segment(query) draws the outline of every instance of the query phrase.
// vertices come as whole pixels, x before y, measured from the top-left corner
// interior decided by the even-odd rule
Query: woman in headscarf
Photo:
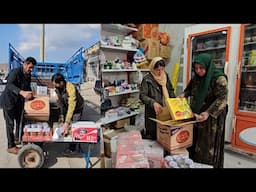
[[[195,73],[194,77],[190,81],[182,94],[177,97],[190,97],[190,105],[193,112],[198,122],[194,125],[193,134],[193,144],[189,151],[190,158],[197,162],[211,165],[215,168],[223,168],[224,156],[224,150],[225,122],[227,111],[227,103],[228,87],[227,76],[220,70],[216,68],[210,55],[205,53],[203,53],[196,56],[192,64],[193,69]]]
[[[157,132],[156,127],[156,122],[153,121],[148,118],[152,117],[150,118],[156,118],[156,115],[160,114],[163,110],[163,106],[165,106],[165,99],[171,97],[171,98],[175,97],[174,89],[171,83],[168,75],[165,71],[165,67],[166,65],[164,60],[160,57],[154,57],[149,65],[150,73],[146,74],[143,79],[141,83],[140,92],[140,97],[141,101],[145,104],[145,131],[146,132],[142,133],[142,137],[145,138],[149,139],[156,140],[157,136],[156,135]]]

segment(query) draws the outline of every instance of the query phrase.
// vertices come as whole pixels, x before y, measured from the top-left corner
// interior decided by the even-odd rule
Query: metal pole
[[[40,58],[43,63],[45,59],[45,52],[44,54],[45,46],[45,24],[42,24],[41,29],[41,39],[40,43],[41,41],[40,46]]]

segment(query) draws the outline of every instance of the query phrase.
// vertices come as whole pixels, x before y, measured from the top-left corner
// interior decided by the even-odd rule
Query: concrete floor
[[[225,149],[224,164],[224,168],[256,168],[256,155],[252,153],[248,153],[242,150],[235,148],[233,148],[230,144],[226,144]]]

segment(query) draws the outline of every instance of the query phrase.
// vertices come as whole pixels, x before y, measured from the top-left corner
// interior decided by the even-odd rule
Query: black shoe
[[[75,151],[69,150],[71,149],[67,149],[61,153],[63,154],[61,155],[68,156],[72,156],[78,153]]]
[[[20,142],[18,138],[15,138],[15,142],[14,140],[15,145],[21,145],[22,144],[21,140]]]

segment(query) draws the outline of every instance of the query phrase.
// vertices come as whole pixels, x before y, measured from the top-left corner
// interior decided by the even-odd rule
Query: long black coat
[[[31,79],[31,75],[29,74],[24,74],[23,69],[23,67],[19,67],[12,70],[9,74],[7,80],[7,84],[1,96],[2,103],[2,107],[5,109],[9,110],[14,108],[15,110],[15,107],[23,107],[24,105],[24,98],[18,93],[22,90],[27,91],[31,91],[31,85],[30,87]]]
[[[151,73],[147,73],[144,77],[141,84],[140,91],[140,97],[141,101],[145,104],[145,127],[147,131],[147,132],[151,132],[154,136],[154,139],[156,139],[156,123],[153,121],[149,119],[149,117],[154,118],[156,118],[156,114],[154,110],[153,103],[156,102],[163,106],[163,95],[162,88],[157,82],[154,78]],[[174,91],[174,89],[170,81],[168,74],[166,72],[167,77],[167,81],[166,85],[169,95],[170,99],[176,97]]]
[[[193,134],[193,147],[189,148],[190,156],[193,160],[197,162],[211,165],[215,168],[223,168],[224,160],[224,148],[225,126],[225,122],[228,108],[227,107],[228,84],[227,80],[224,76],[220,76],[217,78],[212,79],[208,92],[207,96],[204,101],[203,105],[199,113],[206,111],[210,114],[207,120],[199,123],[194,124]],[[186,97],[190,97],[191,104],[195,100],[194,96],[197,89],[199,85],[199,81],[195,78],[190,81],[184,92]]]

